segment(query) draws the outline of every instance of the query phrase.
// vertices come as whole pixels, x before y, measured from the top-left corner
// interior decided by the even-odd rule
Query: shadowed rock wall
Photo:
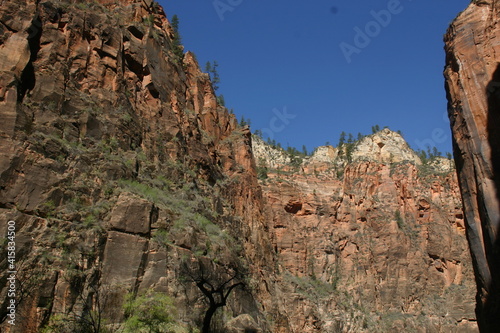
[[[473,1],[465,11],[461,13],[451,25],[445,37],[446,61],[445,75],[448,98],[448,109],[454,141],[454,151],[463,199],[467,234],[473,259],[478,287],[477,302],[478,318],[481,330],[485,332],[496,332],[500,326],[500,246],[499,241],[500,233],[500,143],[499,139],[500,119],[500,88],[500,74],[499,70],[500,56],[500,33],[498,25],[500,17],[500,2],[492,0]]]

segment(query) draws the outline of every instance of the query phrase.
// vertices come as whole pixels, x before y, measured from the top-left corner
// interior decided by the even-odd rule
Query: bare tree
[[[226,306],[229,297],[233,290],[239,287],[244,289],[246,285],[244,279],[246,275],[246,271],[242,266],[237,264],[227,265],[217,264],[208,258],[204,257],[198,257],[189,261],[185,260],[181,266],[181,274],[189,279],[189,281],[193,282],[203,295],[208,305],[203,320],[201,333],[211,333],[211,323],[214,315],[218,309]]]
[[[103,313],[107,300],[109,294],[109,290],[96,284],[88,284],[83,292],[78,293],[78,297],[83,306],[82,311],[80,312],[73,309],[70,313],[70,318],[73,320],[86,332],[98,333],[103,332],[104,328],[103,321]]]
[[[41,271],[31,259],[31,261],[26,258],[21,258],[16,265],[15,283],[16,285],[15,297],[16,305],[16,310],[18,317],[21,313],[22,305],[34,296],[34,292],[46,278],[45,274]],[[7,304],[9,300],[6,296],[1,304],[0,313],[0,324],[6,321],[8,317]],[[0,280],[7,281],[7,276],[11,275],[6,268],[6,262],[3,261],[0,265],[2,269],[3,273],[0,277]],[[1,256],[5,258],[7,256]]]
[[[69,257],[65,260],[66,266],[65,270],[59,272],[59,278],[65,281],[70,287],[71,292],[69,306],[59,309],[59,311],[54,311],[54,307],[51,308],[50,319],[46,326],[54,332],[61,331],[61,325],[66,329],[71,329],[77,332],[100,333],[108,331],[105,326],[104,313],[112,293],[110,285],[102,286],[100,282],[100,270],[96,267],[89,269],[84,269],[83,264],[84,261],[93,258],[93,254],[81,252]],[[53,302],[57,305],[56,297]]]

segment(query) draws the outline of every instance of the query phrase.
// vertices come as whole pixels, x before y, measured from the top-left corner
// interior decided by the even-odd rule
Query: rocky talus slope
[[[294,285],[292,297],[295,307],[289,309],[293,319],[292,325],[298,332],[305,328],[309,331],[328,332],[387,332],[396,330],[422,332],[477,332],[474,311],[475,285],[471,260],[468,249],[457,177],[452,162],[442,157],[424,164],[399,134],[386,129],[347,147],[335,148],[330,146],[320,147],[300,164],[276,164],[276,161],[286,161],[287,152],[270,147],[258,138],[253,140],[254,152],[262,169],[268,159],[267,174],[260,179],[271,217],[268,222],[273,245],[279,256],[279,267],[284,278]],[[349,161],[345,152],[346,148],[353,153]],[[340,317],[348,317],[348,320],[336,321]]]
[[[468,8],[457,17],[445,35],[446,61],[445,75],[448,98],[448,109],[454,141],[454,151],[463,199],[468,240],[470,245],[478,284],[477,304],[478,320],[483,332],[497,332],[500,325],[500,193],[500,66],[500,2],[493,0],[472,1]]]

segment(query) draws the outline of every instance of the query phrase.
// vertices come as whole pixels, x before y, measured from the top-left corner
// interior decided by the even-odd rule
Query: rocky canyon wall
[[[291,292],[288,296],[296,306],[287,310],[294,319],[291,323],[297,332],[307,331],[328,332],[388,332],[393,331],[438,332],[477,332],[474,309],[475,282],[466,237],[459,187],[453,163],[444,157],[423,162],[398,133],[385,129],[359,141],[336,148],[329,146],[319,147],[312,156],[304,157],[302,163],[297,163],[283,150],[271,147],[258,138],[253,139],[254,151],[258,163],[260,179],[270,216],[268,220],[270,236],[279,259],[279,269]],[[261,171],[267,166],[267,174]]]
[[[463,200],[467,233],[475,268],[478,286],[477,303],[477,310],[480,327],[484,332],[496,332],[500,326],[500,248],[499,240],[500,234],[500,131],[500,2],[493,0],[472,1],[467,9],[460,14],[451,25],[445,36],[446,62],[445,74],[448,99],[448,109],[454,141],[454,152]]]
[[[115,330],[132,314],[125,311],[127,299],[148,296],[169,302],[176,329],[181,332],[200,328],[209,302],[200,289],[208,284],[229,288],[232,281],[236,285],[229,299],[217,301],[226,305],[216,321],[233,323],[226,330],[241,326],[265,332],[271,330],[256,295],[260,294],[270,314],[275,313],[269,291],[260,290],[264,278],[272,291],[273,256],[262,216],[261,193],[256,180],[248,128],[239,127],[233,115],[217,104],[208,74],[202,73],[193,54],[184,54],[174,42],[175,35],[161,7],[153,1],[45,1],[18,0],[0,2],[0,231],[2,235],[1,308],[2,332],[39,332],[43,326],[49,332],[71,332],[92,327],[93,331]],[[7,265],[7,221],[15,221],[17,288],[15,297],[9,296]],[[16,301],[16,324],[8,324],[10,298]]]
[[[199,332],[211,303],[220,303],[212,322],[213,331],[275,333],[425,331],[477,332],[473,310],[474,282],[464,234],[465,226],[453,164],[442,158],[424,164],[399,135],[387,129],[342,148],[320,147],[312,157],[298,159],[253,138],[217,100],[208,75],[201,72],[194,55],[175,43],[175,33],[160,6],[152,0],[90,1],[30,0],[0,1],[0,232],[2,239],[0,266],[0,330],[14,333],[75,332],[90,328],[94,332],[115,332],[131,326],[130,319],[162,314],[161,329],[179,332]],[[15,221],[16,297],[9,296],[7,240],[8,221]],[[8,324],[10,299],[16,300],[16,326]],[[161,313],[150,312],[153,300],[163,305]]]

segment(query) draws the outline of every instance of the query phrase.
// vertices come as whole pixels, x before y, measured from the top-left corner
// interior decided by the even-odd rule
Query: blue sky
[[[159,0],[169,18],[176,13],[180,20],[180,31],[186,50],[194,51],[203,69],[205,62],[216,60],[221,81],[218,93],[223,94],[228,108],[232,108],[237,116],[250,118],[252,130],[260,129],[282,144],[301,148],[304,144],[310,150],[327,142],[337,144],[340,132],[369,134],[373,125],[388,126],[394,130],[401,130],[412,148],[425,148],[424,143],[433,144],[443,153],[451,150],[451,135],[446,115],[446,98],[442,73],[444,66],[443,36],[450,22],[469,4],[470,0],[317,0],[309,2],[294,0]]]

